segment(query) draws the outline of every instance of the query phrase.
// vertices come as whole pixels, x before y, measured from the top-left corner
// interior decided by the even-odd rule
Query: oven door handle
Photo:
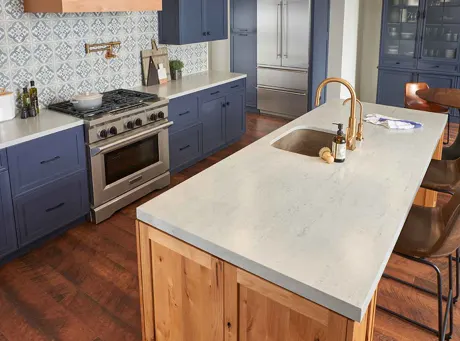
[[[169,122],[153,128],[148,130],[143,131],[137,134],[133,135],[127,137],[100,147],[96,147],[90,150],[91,157],[94,157],[103,152],[107,151],[127,145],[138,140],[152,136],[158,134],[159,131],[164,130],[168,128],[174,124],[174,122]]]

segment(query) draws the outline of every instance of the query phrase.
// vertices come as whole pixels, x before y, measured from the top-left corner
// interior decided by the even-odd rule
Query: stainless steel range
[[[76,111],[70,101],[51,105],[48,108],[83,118],[85,122],[85,135],[88,151],[92,192],[91,201],[91,221],[99,223],[108,218],[120,209],[153,191],[168,186],[170,182],[169,163],[169,145],[168,128],[174,123],[168,121],[168,100],[155,95],[128,90],[115,90],[103,94],[103,105],[100,109],[83,112]]]

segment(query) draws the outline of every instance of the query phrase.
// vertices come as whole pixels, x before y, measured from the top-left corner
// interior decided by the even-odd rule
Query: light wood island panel
[[[376,298],[374,297],[362,322],[358,323],[236,267],[137,220],[137,233],[143,340],[148,341],[254,341],[266,340],[275,341],[372,341],[374,324]]]

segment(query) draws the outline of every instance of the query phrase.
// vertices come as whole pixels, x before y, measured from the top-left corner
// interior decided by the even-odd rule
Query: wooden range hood
[[[25,12],[38,13],[65,13],[88,12],[111,12],[134,11],[153,11],[162,10],[162,0],[24,0],[24,6]]]

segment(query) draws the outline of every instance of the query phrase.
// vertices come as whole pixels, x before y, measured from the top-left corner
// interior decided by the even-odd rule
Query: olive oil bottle
[[[36,87],[35,86],[35,82],[33,81],[30,82],[31,87],[29,91],[29,93],[31,105],[33,108],[35,112],[35,114],[39,114],[40,108],[39,110],[38,92]]]
[[[334,138],[332,144],[332,154],[334,158],[334,162],[338,163],[342,163],[345,162],[346,156],[346,139],[343,132],[343,124],[339,123],[333,123],[338,126],[338,129],[337,134]]]

